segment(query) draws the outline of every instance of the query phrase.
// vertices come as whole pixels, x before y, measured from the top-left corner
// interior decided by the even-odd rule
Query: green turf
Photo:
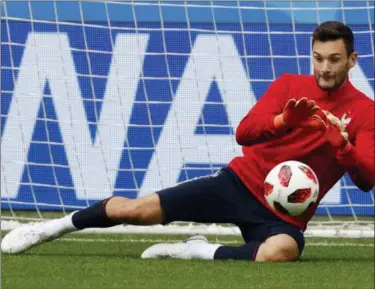
[[[316,289],[320,288],[359,289],[374,288],[374,241],[370,239],[324,239],[308,238],[306,247],[300,262],[279,264],[231,261],[174,260],[170,259],[156,260],[140,260],[140,253],[150,245],[161,240],[172,241],[180,239],[184,236],[116,235],[97,235],[71,234],[59,240],[45,244],[20,255],[2,255],[2,288],[22,289],[33,288],[75,289],[86,288],[110,289],[115,288],[172,288],[257,288],[302,289],[307,288]],[[217,237],[210,240],[213,241],[241,243],[238,237]]]

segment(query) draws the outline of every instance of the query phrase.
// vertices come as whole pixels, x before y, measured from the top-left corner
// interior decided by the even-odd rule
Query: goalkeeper
[[[239,227],[245,243],[236,247],[208,243],[204,237],[193,237],[184,242],[173,244],[156,244],[141,254],[143,258],[171,257],[189,259],[229,259],[282,262],[298,260],[304,248],[303,232],[322,198],[344,174],[348,173],[358,188],[364,191],[370,191],[375,185],[374,150],[374,102],[355,88],[348,79],[349,70],[357,63],[357,54],[354,50],[354,37],[351,29],[342,23],[329,21],[319,25],[313,33],[312,47],[314,72],[312,76],[284,74],[273,82],[257,104],[252,108],[239,125],[236,132],[236,140],[243,148],[243,156],[234,158],[227,166],[212,175],[187,181],[138,199],[131,199],[115,196],[61,218],[41,223],[22,226],[8,233],[1,242],[1,250],[6,253],[18,253],[44,242],[55,239],[67,233],[88,228],[115,226],[122,223],[140,225],[165,224],[175,221],[188,221],[208,223],[233,223]],[[320,190],[318,201],[300,216],[293,217],[271,210],[263,195],[263,183],[266,175],[275,165],[288,160],[296,160],[305,163],[315,171],[320,183]]]

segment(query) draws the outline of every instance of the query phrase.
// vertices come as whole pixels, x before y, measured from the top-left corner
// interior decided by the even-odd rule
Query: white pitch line
[[[181,240],[167,239],[117,239],[89,238],[91,239],[83,238],[62,238],[55,241],[72,242],[80,242],[93,243],[97,242],[108,243],[174,243],[181,242]],[[307,242],[306,245],[307,246],[335,247],[374,247],[374,244],[360,244],[352,242],[352,243],[322,242]],[[215,242],[223,244],[241,244],[244,242],[234,240],[230,241],[231,240],[216,240]]]

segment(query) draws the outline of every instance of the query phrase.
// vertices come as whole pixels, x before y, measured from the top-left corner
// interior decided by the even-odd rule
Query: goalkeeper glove
[[[321,126],[320,122],[311,117],[321,108],[314,103],[316,102],[312,100],[308,101],[307,98],[302,98],[297,101],[294,99],[289,100],[286,105],[282,113],[275,117],[274,122],[276,129],[284,128],[297,127],[317,128],[317,127]]]
[[[326,138],[331,145],[336,149],[341,149],[345,147],[349,143],[348,138],[348,134],[346,130],[346,125],[342,123],[340,119],[328,111],[323,110],[323,115],[314,114],[312,118],[316,120],[320,123],[319,127],[324,133]]]

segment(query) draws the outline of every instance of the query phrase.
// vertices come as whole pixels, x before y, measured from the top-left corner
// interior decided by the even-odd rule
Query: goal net
[[[174,1],[123,1],[119,2],[55,1],[2,1],[1,7],[1,189],[2,229],[9,229],[24,221],[38,221],[66,214],[113,195],[135,198],[188,179],[213,173],[242,152],[234,138],[235,127],[274,79],[284,73],[311,74],[311,34],[316,25],[327,20],[339,20],[351,25],[356,37],[356,49],[359,53],[359,63],[351,72],[350,78],[355,86],[374,99],[374,3],[370,1]],[[368,237],[374,236],[374,192],[362,193],[346,175],[323,199],[305,235]],[[168,226],[142,227],[119,226],[109,231],[188,233],[239,234],[238,228],[228,226],[189,224]]]

